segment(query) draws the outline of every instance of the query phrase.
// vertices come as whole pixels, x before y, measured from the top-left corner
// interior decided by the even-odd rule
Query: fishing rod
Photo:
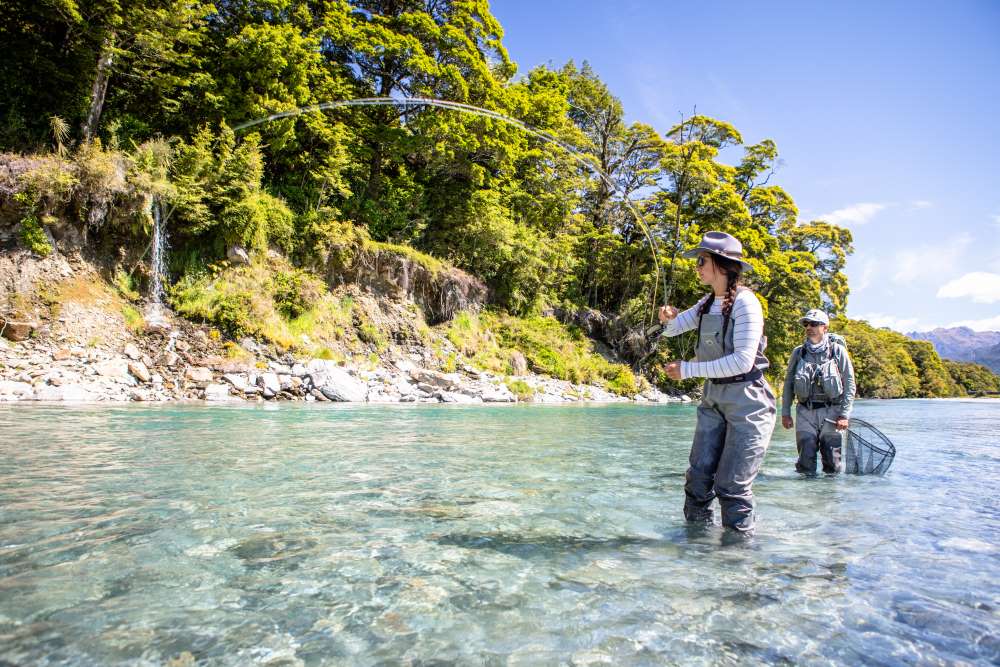
[[[469,104],[432,98],[414,97],[368,97],[324,102],[317,104],[276,113],[235,125],[232,131],[237,132],[264,123],[310,113],[348,107],[383,106],[405,107],[418,106],[428,106],[452,110],[497,120],[516,127],[530,135],[557,146],[568,153],[572,158],[598,176],[611,193],[618,196],[641,228],[650,248],[656,276],[654,281],[651,302],[653,306],[650,318],[652,324],[656,319],[657,292],[662,281],[665,306],[672,290],[672,284],[668,287],[665,274],[661,270],[659,259],[659,247],[656,239],[629,198],[622,195],[615,183],[588,155],[547,132],[534,128],[519,120],[495,111]],[[659,331],[660,325],[646,328],[646,339],[650,337],[650,331]],[[671,272],[673,268],[672,257]]]

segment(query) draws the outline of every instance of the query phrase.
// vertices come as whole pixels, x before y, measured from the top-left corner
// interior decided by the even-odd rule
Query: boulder
[[[96,399],[87,389],[80,385],[72,384],[60,386],[45,386],[39,387],[35,393],[35,400],[40,401],[66,401],[71,402],[92,401]]]
[[[440,394],[440,400],[445,403],[468,404],[478,404],[483,403],[483,399],[478,396],[470,396],[462,393],[442,391]]]
[[[0,315],[0,335],[10,340],[17,342],[27,340],[38,327],[38,323],[30,320],[20,320],[6,319]]]
[[[532,402],[537,403],[562,403],[567,402],[564,396],[546,393],[536,393],[532,399]]]
[[[227,259],[234,264],[243,265],[250,265],[251,261],[248,253],[246,249],[239,245],[231,245],[227,250]]]
[[[141,354],[137,347],[132,343],[126,344],[123,352],[126,357],[131,360],[135,361],[141,359]]]
[[[206,363],[212,367],[216,371],[229,374],[245,373],[250,370],[250,363],[234,359],[224,359],[220,357],[212,357],[209,364],[207,359],[201,363]]]
[[[72,356],[70,350],[66,348],[62,348],[53,352],[52,357],[53,361],[63,361],[68,359]]]
[[[425,384],[444,389],[449,389],[458,386],[461,381],[460,375],[453,373],[448,374],[421,368],[415,368],[410,371],[410,377],[419,384]]]
[[[103,377],[122,379],[128,378],[129,372],[129,364],[125,359],[117,358],[114,358],[98,362],[92,366],[97,374]]]
[[[513,351],[510,356],[510,363],[513,375],[518,376],[527,374],[528,368],[528,364],[524,355],[518,351]]]
[[[128,364],[128,370],[135,378],[144,383],[149,383],[152,379],[152,375],[144,363],[140,361],[133,361]]]
[[[371,390],[368,395],[368,402],[373,403],[395,403],[400,402],[401,396],[394,392],[391,387],[379,387],[379,388]]]
[[[185,374],[185,378],[197,384],[207,384],[212,382],[213,378],[212,370],[209,368],[197,366],[191,366],[186,369]]]
[[[0,401],[7,400],[21,400],[30,398],[34,395],[34,390],[31,384],[25,382],[9,381],[0,380]]]
[[[327,398],[333,401],[350,402],[365,402],[367,398],[367,385],[352,376],[346,371],[339,367],[327,368],[326,372],[312,373],[313,385]]]
[[[223,375],[223,379],[234,387],[238,391],[242,393],[247,391],[251,386],[245,376],[238,374],[230,373]]]
[[[238,400],[237,398],[230,395],[230,385],[224,383],[208,384],[204,391],[204,400],[209,401],[223,401]]]
[[[274,396],[281,390],[281,386],[277,374],[270,372],[260,373],[257,379],[256,383],[263,391],[264,398],[270,398]]]
[[[399,378],[393,386],[394,391],[402,396],[408,396],[413,394],[417,391],[417,387],[410,383],[404,378]]]

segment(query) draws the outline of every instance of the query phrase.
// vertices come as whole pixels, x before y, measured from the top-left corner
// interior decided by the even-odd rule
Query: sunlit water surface
[[[691,406],[344,407],[340,406],[0,406],[0,664],[209,664],[213,665],[540,664],[986,664],[1000,661],[1000,401],[860,402],[856,412],[891,436],[900,452],[888,477],[800,477],[793,472],[794,443],[779,426],[755,488],[760,519],[756,539],[731,544],[721,529],[689,530],[682,521],[683,479],[695,413]]]

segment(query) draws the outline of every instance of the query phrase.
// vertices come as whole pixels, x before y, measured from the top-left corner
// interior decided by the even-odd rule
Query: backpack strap
[[[700,344],[701,336],[701,328],[703,316],[711,307],[714,302],[715,297],[714,293],[709,294],[704,304],[699,308],[698,321],[698,341]]]

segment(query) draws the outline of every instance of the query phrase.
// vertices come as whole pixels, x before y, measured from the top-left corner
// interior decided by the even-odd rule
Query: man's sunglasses
[[[823,323],[822,322],[814,321],[804,321],[803,326],[807,328],[812,327],[817,327],[822,325]]]

